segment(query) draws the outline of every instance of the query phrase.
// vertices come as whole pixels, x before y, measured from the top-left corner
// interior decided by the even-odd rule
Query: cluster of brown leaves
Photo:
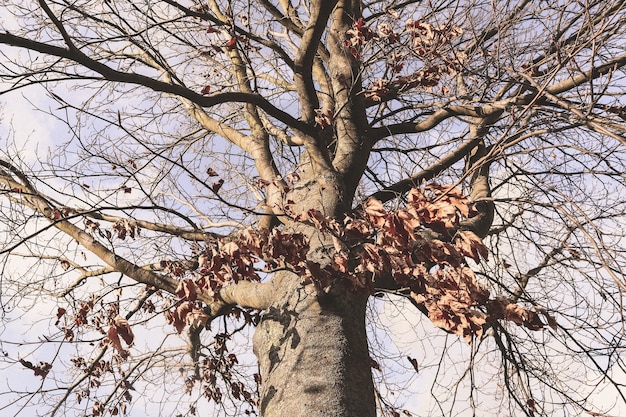
[[[406,30],[410,36],[412,46],[418,56],[432,58],[441,58],[444,47],[450,44],[453,39],[459,36],[463,33],[462,29],[458,26],[454,25],[445,25],[440,27],[436,27],[424,21],[419,21],[407,20],[405,26]]]
[[[51,217],[54,220],[60,220],[65,219],[69,217],[74,216],[79,213],[75,210],[75,209],[67,207],[59,207],[61,208],[56,208],[52,210]]]
[[[361,212],[340,222],[336,219],[328,218],[316,209],[297,214],[291,213],[294,221],[308,224],[330,237],[335,247],[328,261],[320,263],[307,258],[310,245],[302,233],[286,233],[280,230],[243,230],[236,237],[211,242],[199,257],[199,267],[192,278],[182,278],[176,293],[182,299],[175,309],[168,312],[168,319],[180,334],[186,325],[200,327],[206,325],[208,318],[197,298],[201,291],[215,297],[223,286],[243,280],[259,281],[258,271],[290,270],[316,285],[320,291],[329,291],[334,285],[342,285],[354,291],[361,291],[373,294],[377,287],[388,286],[389,282],[410,294],[413,301],[427,310],[429,317],[435,325],[470,340],[472,336],[480,336],[486,323],[499,319],[505,319],[534,330],[544,328],[538,314],[543,313],[552,327],[554,320],[546,313],[529,309],[500,298],[490,299],[490,293],[479,284],[474,273],[468,264],[468,258],[477,263],[488,258],[488,252],[479,237],[469,230],[461,230],[461,221],[475,214],[472,203],[456,188],[433,184],[410,190],[405,207],[393,210],[387,209],[380,201],[373,199],[366,201]]]
[[[316,116],[315,117],[315,122],[317,126],[323,129],[327,127],[332,125],[334,118],[332,110],[328,109],[315,109]]]
[[[425,307],[432,322],[439,327],[461,336],[468,342],[472,336],[480,336],[486,323],[498,319],[505,319],[534,330],[542,329],[543,325],[536,311],[509,302],[503,298],[490,299],[490,292],[479,284],[473,271],[467,264],[467,259],[471,259],[477,264],[488,257],[488,252],[479,237],[472,232],[460,229],[460,220],[472,216],[472,204],[459,190],[445,186],[431,185],[424,189],[414,189],[409,193],[406,208],[394,211],[385,210],[380,202],[372,199],[365,204],[366,219],[376,227],[376,244],[365,248],[367,256],[361,256],[361,269],[366,269],[381,277],[388,271],[396,283],[409,289],[411,297],[416,303]],[[544,312],[549,324],[553,326],[554,320]]]
[[[87,218],[84,218],[84,230],[91,235],[97,235],[109,241],[113,239],[114,233],[117,238],[121,240],[125,240],[127,236],[133,239],[140,236],[140,228],[134,221],[127,219],[119,219],[111,227],[112,231],[107,229],[102,229],[100,223]],[[61,265],[64,270],[69,269],[70,265],[67,261],[62,261]]]
[[[259,270],[269,272],[281,269],[289,269],[299,274],[304,274],[307,267],[306,255],[309,247],[305,235],[298,233],[284,233],[277,229],[270,231],[266,229],[258,230],[249,228],[240,231],[235,238],[219,239],[208,244],[206,248],[198,257],[198,268],[193,278],[185,277],[185,271],[181,266],[175,267],[176,264],[162,263],[174,271],[173,275],[181,278],[176,293],[182,302],[165,314],[169,323],[173,324],[179,334],[188,325],[199,327],[205,327],[209,317],[197,300],[200,293],[207,294],[212,297],[216,297],[222,287],[231,283],[236,283],[242,280],[253,281],[260,281]],[[246,316],[246,321],[253,321],[250,317]]]
[[[234,353],[229,353],[227,343],[229,339],[229,335],[224,333],[220,333],[215,335],[214,341],[211,354],[206,356],[198,365],[197,372],[186,379],[185,384],[187,393],[191,393],[198,383],[200,383],[202,395],[208,400],[220,405],[223,397],[223,390],[227,390],[234,399],[242,401],[248,404],[254,408],[258,406],[258,399],[238,378],[237,373],[233,372],[233,368],[240,362]],[[260,384],[260,375],[254,373],[254,380],[257,386],[257,392]],[[196,415],[192,411],[191,415]]]
[[[358,60],[360,60],[360,49],[370,40],[378,36],[376,33],[369,29],[363,18],[359,18],[346,33],[345,45],[353,56]]]
[[[88,378],[88,388],[83,389],[76,391],[75,396],[77,403],[80,404],[85,399],[90,397],[90,389],[96,388],[100,387],[107,376],[112,376],[118,380],[118,384],[122,390],[119,406],[123,409],[131,402],[133,397],[129,391],[133,389],[131,382],[126,379],[126,376],[119,366],[115,366],[115,364],[119,365],[118,361],[111,362],[111,361],[102,359],[95,361],[87,361],[82,357],[72,358],[71,361],[76,368],[84,372]]]
[[[179,304],[173,309],[166,311],[166,318],[167,322],[173,325],[179,334],[181,334],[184,328],[188,325],[195,328],[199,327],[201,328],[206,326],[209,318],[200,304],[195,302],[187,301]],[[190,280],[185,280],[183,286],[197,286]]]
[[[19,359],[20,363],[25,367],[29,369],[33,370],[35,376],[40,376],[42,379],[46,377],[49,372],[52,368],[51,364],[47,362],[41,362],[37,365],[35,365],[31,362],[23,359]]]
[[[308,243],[305,236],[300,233],[284,233],[277,229],[270,231],[266,229],[261,230],[245,229],[238,234],[236,239],[224,239],[210,245],[199,258],[199,271],[202,276],[197,282],[201,290],[208,291],[215,293],[225,284],[242,280],[260,280],[256,266],[263,264],[262,270],[269,272],[278,269],[289,268],[298,273],[303,270],[308,250]]]
[[[119,219],[112,227],[118,238],[125,241],[126,235],[133,239],[140,234],[140,229],[138,225],[134,222],[127,219]],[[107,237],[110,239],[110,236]]]
[[[214,400],[218,405],[221,401],[222,394],[218,382],[218,377],[230,391],[234,398],[238,400],[243,400],[251,404],[255,405],[252,393],[245,389],[244,384],[240,381],[236,380],[231,370],[239,362],[236,355],[228,352],[226,343],[228,336],[224,334],[218,334],[215,338],[215,357],[210,359],[205,359],[202,364],[200,378],[203,384],[203,395],[209,400]]]
[[[309,222],[333,235],[336,251],[332,263],[324,267],[308,263],[307,276],[324,291],[337,283],[337,276],[343,277],[344,284],[356,291],[374,292],[378,282],[390,279],[409,293],[414,302],[426,308],[429,317],[435,325],[463,337],[467,342],[474,336],[480,336],[486,323],[499,319],[505,319],[533,330],[543,329],[543,324],[536,311],[509,302],[503,298],[490,299],[490,292],[479,284],[473,271],[468,265],[467,258],[479,263],[488,257],[488,251],[477,234],[460,228],[460,221],[473,215],[471,202],[456,188],[432,184],[426,187],[410,190],[405,208],[389,210],[378,200],[370,199],[363,206],[363,213],[354,218],[348,217],[341,226],[336,220],[323,218],[315,209],[299,215],[297,220]],[[554,326],[554,319],[542,311],[550,325]]]
[[[380,78],[374,81],[366,91],[365,96],[374,101],[382,101],[390,91],[404,91],[418,87],[431,89],[439,84],[443,76],[455,75],[462,63],[463,55],[454,50],[452,42],[463,33],[460,27],[453,25],[449,25],[438,27],[421,20],[414,21],[410,19],[404,22],[398,18],[390,15],[388,21],[380,22],[375,31],[369,28],[361,18],[354,23],[352,28],[347,31],[345,44],[349,51],[356,59],[361,60],[363,51],[368,43],[372,42],[372,50],[375,56],[383,56],[390,71],[391,78]],[[443,93],[448,94],[448,88],[443,86]],[[401,74],[404,68],[406,72]]]

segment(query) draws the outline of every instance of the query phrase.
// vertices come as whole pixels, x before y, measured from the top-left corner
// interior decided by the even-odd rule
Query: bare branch
[[[6,32],[0,34],[0,43],[23,48],[75,62],[99,74],[107,81],[119,82],[144,86],[158,92],[168,93],[183,97],[203,107],[211,107],[221,104],[231,102],[249,103],[257,106],[269,114],[297,131],[310,133],[315,131],[310,125],[295,118],[284,111],[277,108],[264,98],[257,94],[241,92],[228,92],[207,96],[192,91],[184,87],[163,82],[138,74],[128,73],[116,70],[88,57],[80,51],[70,50],[20,37]]]

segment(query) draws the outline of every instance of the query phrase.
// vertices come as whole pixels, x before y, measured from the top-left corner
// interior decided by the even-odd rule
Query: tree
[[[216,413],[258,413],[263,416],[463,415],[467,413],[500,415],[606,415],[613,404],[594,404],[593,397],[607,384],[625,401],[617,373],[624,370],[623,313],[626,131],[624,86],[626,2],[617,0],[580,2],[402,1],[213,1],[40,0],[32,3],[2,1],[2,92],[48,93],[48,116],[67,126],[48,158],[35,160],[9,145],[0,160],[3,272],[1,281],[3,318],[35,326],[28,336],[4,334],[2,366],[12,372],[32,372],[39,382],[20,392],[9,383],[10,410],[47,406],[48,415],[116,415],[126,413],[137,395],[163,395],[162,415],[207,413],[210,400]],[[411,409],[406,398],[394,399],[395,386],[411,390],[422,373],[431,374],[432,404]],[[414,345],[427,346],[418,358],[392,333],[400,319],[384,319],[394,311],[410,318]],[[251,334],[259,369],[242,353]],[[52,305],[41,327],[36,313]],[[411,371],[409,378],[387,372]]]

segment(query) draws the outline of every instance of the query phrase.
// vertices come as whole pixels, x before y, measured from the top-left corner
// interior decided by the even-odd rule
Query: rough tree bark
[[[263,382],[259,407],[262,415],[268,417],[295,415],[331,416],[376,416],[376,409],[365,323],[365,311],[368,295],[351,292],[340,284],[327,292],[321,291],[313,284],[290,272],[277,272],[270,282],[274,289],[271,303],[265,310],[254,337],[254,351],[259,361]],[[318,209],[325,217],[342,219],[351,203],[344,200],[345,186],[336,173],[320,171],[305,157],[299,169],[301,183],[283,197],[291,203],[291,208],[296,214]],[[304,233],[311,245],[307,258],[323,266],[332,263],[333,244],[329,237],[314,227],[287,223],[287,230]],[[338,275],[337,283],[343,279]]]
[[[366,296],[337,289],[328,294],[320,294],[313,285],[301,285],[299,277],[285,272],[274,278],[280,290],[271,306],[266,310],[254,336],[254,350],[259,360],[263,382],[260,403],[260,413],[267,417],[299,415],[324,416],[376,416],[376,410],[365,328],[365,314]]]

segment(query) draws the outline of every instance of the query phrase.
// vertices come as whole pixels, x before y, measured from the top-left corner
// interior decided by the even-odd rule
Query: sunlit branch
[[[320,0],[312,3],[310,20],[304,32],[299,50],[294,62],[294,67],[296,87],[299,95],[299,101],[301,108],[303,120],[310,123],[314,120],[315,115],[314,110],[319,107],[319,102],[313,81],[312,74],[313,64],[321,37],[324,32],[328,20],[334,8],[336,1],[324,1]]]
[[[176,293],[179,283],[176,279],[164,274],[157,274],[149,269],[138,266],[111,251],[93,237],[69,221],[55,218],[54,213],[55,209],[47,199],[37,192],[24,175],[11,165],[0,160],[0,165],[14,173],[21,179],[20,183],[14,182],[4,174],[0,178],[1,182],[12,188],[21,187],[22,199],[22,204],[40,213],[51,221],[54,227],[70,236],[103,261],[112,269],[108,272],[118,271],[136,281],[168,292],[172,294]],[[222,288],[218,294],[217,299],[205,293],[199,294],[199,298],[207,304],[211,318],[224,313],[226,308],[231,305],[260,309],[265,308],[271,302],[273,293],[272,284],[241,281]]]
[[[386,137],[398,134],[404,134],[417,133],[430,130],[449,118],[460,116],[467,116],[479,118],[486,118],[508,109],[513,106],[525,106],[541,97],[544,93],[552,95],[563,93],[592,80],[612,72],[626,65],[626,54],[618,56],[603,64],[564,80],[550,86],[543,86],[539,92],[533,92],[500,100],[492,103],[484,104],[467,104],[451,105],[440,109],[416,124],[408,122],[379,127],[372,130],[373,141],[377,141]]]

